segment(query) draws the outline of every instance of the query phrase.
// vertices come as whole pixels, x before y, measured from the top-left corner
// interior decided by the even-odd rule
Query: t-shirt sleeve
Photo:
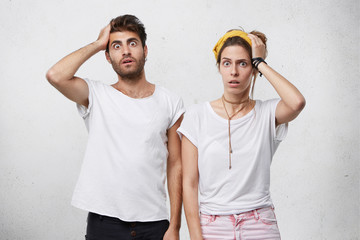
[[[178,129],[177,132],[181,139],[183,135],[184,136],[197,147],[198,147],[199,132],[199,113],[197,108],[193,106],[192,106],[185,112],[183,121],[182,121],[181,125]]]
[[[185,111],[184,104],[183,105],[183,101],[180,97],[176,97],[178,98],[174,101],[173,100],[172,111],[172,116],[168,129],[170,129],[177,121],[182,115]]]
[[[80,115],[85,120],[91,111],[93,104],[93,98],[94,92],[93,81],[88,79],[84,79],[88,86],[89,90],[89,95],[88,97],[89,103],[88,107],[86,107],[82,105],[77,103],[77,105],[76,103],[77,109]]]
[[[273,100],[269,100],[270,107],[271,123],[271,129],[273,137],[273,140],[276,142],[280,142],[285,139],[286,136],[288,131],[288,123],[284,123],[277,126],[276,125],[276,114],[275,116],[277,106],[281,99],[271,99]]]

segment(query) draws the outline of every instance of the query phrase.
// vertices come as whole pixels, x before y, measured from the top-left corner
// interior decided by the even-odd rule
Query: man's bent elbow
[[[48,70],[46,74],[46,78],[50,84],[54,86],[55,87],[59,87],[64,83],[65,83],[67,78],[63,78],[65,77],[59,71],[52,68]]]
[[[49,69],[46,74],[46,78],[50,84],[55,85],[59,82],[59,80],[56,76],[56,71],[52,69]]]

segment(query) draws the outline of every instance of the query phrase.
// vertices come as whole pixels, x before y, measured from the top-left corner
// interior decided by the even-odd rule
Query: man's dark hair
[[[132,32],[137,33],[142,43],[142,45],[144,48],[147,36],[147,35],[145,31],[145,28],[143,24],[138,18],[133,15],[123,15],[115,18],[110,21],[111,29],[110,28],[110,33],[117,32],[128,31]],[[109,52],[109,42],[106,49],[107,52]]]

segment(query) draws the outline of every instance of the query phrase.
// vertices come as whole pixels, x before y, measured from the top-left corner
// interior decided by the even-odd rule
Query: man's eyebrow
[[[128,42],[136,41],[139,42],[139,39],[135,38],[131,38],[127,39],[127,43]]]
[[[119,40],[115,40],[110,44],[113,45],[114,43],[122,45],[121,44],[123,43]]]
[[[139,39],[135,38],[130,38],[126,40],[127,42],[128,43],[134,41],[139,42]],[[122,45],[122,41],[118,40],[114,40],[111,44],[111,45],[115,44],[119,44]]]

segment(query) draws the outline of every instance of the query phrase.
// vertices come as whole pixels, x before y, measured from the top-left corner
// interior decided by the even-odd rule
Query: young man
[[[137,17],[130,15],[124,15],[111,20],[110,24],[102,29],[97,40],[63,58],[48,71],[46,77],[50,83],[69,99],[77,103],[78,109],[86,124],[89,134],[89,139],[79,179],[75,189],[72,204],[77,207],[89,211],[86,239],[99,239],[103,240],[118,239],[179,239],[182,191],[181,186],[181,169],[180,140],[176,132],[180,124],[184,110],[182,100],[171,92],[146,80],[144,69],[147,53],[145,28]],[[111,85],[74,76],[79,67],[92,56],[105,49],[106,60],[111,63],[119,81]],[[167,219],[165,181],[167,177],[170,202],[170,224]]]

